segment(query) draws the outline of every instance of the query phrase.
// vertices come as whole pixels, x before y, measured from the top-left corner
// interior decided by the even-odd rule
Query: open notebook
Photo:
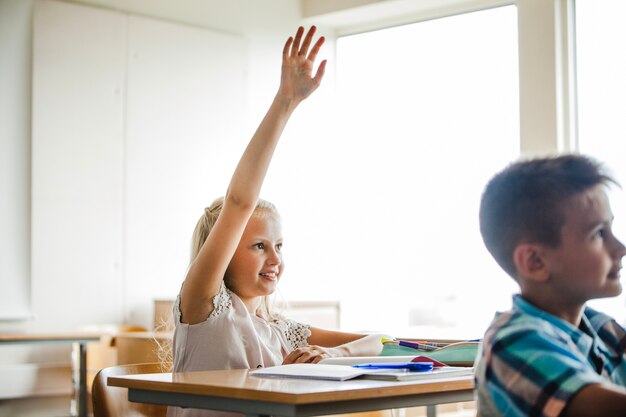
[[[251,375],[255,376],[272,377],[295,378],[313,379],[336,380],[340,381],[355,378],[374,371],[374,370],[355,368],[347,365],[309,364],[292,364],[263,368],[248,372]]]
[[[359,377],[370,379],[397,381],[420,379],[430,379],[451,378],[473,374],[473,368],[461,367],[437,367],[428,371],[410,371],[402,369],[398,370],[356,368],[349,365],[315,364],[292,364],[271,367],[254,370],[249,372],[249,375],[261,377],[291,378],[333,380],[340,381],[347,380]]]

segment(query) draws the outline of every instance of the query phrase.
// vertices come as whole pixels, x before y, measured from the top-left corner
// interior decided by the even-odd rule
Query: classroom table
[[[397,382],[359,379],[344,381],[331,381],[307,379],[258,377],[248,375],[249,370],[220,370],[180,373],[162,373],[108,377],[108,385],[127,388],[129,401],[243,413],[247,416],[268,416],[301,417],[422,406],[427,406],[429,415],[433,415],[437,404],[469,401],[473,400],[473,376],[460,376],[434,380],[418,380]]]
[[[73,378],[74,393],[74,397],[71,408],[71,412],[72,416],[87,417],[87,399],[86,376],[86,346],[87,342],[100,341],[101,333],[81,332],[65,332],[63,333],[6,333],[0,334],[0,345],[17,344],[49,344],[72,343],[78,351],[79,360],[78,367],[78,378]]]

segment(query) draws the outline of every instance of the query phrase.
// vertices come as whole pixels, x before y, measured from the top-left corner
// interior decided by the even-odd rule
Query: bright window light
[[[297,138],[302,149],[294,160],[301,161],[279,180],[292,182],[297,173],[302,196],[278,202],[285,215],[287,271],[281,286],[281,295],[288,300],[309,299],[332,299],[341,301],[341,328],[350,331],[384,331],[399,337],[421,334],[431,337],[480,338],[497,310],[509,309],[515,286],[485,250],[478,227],[478,201],[489,177],[519,156],[517,29],[516,7],[509,6],[338,38],[336,53],[336,96],[332,103],[337,122],[309,143]]]
[[[576,0],[576,24],[579,136],[580,152],[594,156],[604,162],[622,186],[626,188],[626,166],[624,157],[626,156],[626,125],[623,118],[626,113],[626,56],[623,52],[623,41],[626,37],[626,27],[622,24],[626,16],[626,3],[622,0]],[[614,232],[622,241],[626,243],[626,196],[623,189],[615,188],[610,193],[612,208],[615,216]],[[626,320],[625,295],[616,298],[592,301],[590,305],[610,314],[625,324]]]

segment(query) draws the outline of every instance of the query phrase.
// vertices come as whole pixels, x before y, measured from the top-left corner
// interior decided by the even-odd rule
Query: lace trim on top
[[[223,312],[231,308],[232,306],[232,299],[229,291],[226,287],[224,282],[222,280],[218,294],[215,295],[213,299],[213,311],[210,313],[209,318],[218,316]]]
[[[218,294],[215,295],[213,299],[213,311],[209,315],[207,319],[211,317],[216,317],[224,311],[232,307],[232,300],[229,291],[222,280]],[[173,308],[174,317],[178,318],[178,322],[182,322],[182,313],[180,309],[180,297],[181,299],[180,292],[176,298]]]
[[[308,346],[308,339],[311,335],[310,326],[290,319],[281,317],[274,322],[281,330],[285,335],[288,342],[292,349]],[[232,307],[232,299],[230,291],[222,281],[219,291],[213,298],[213,310],[207,319],[212,317],[216,317]],[[180,294],[178,294],[173,309],[174,315],[181,321],[182,314],[180,310]]]
[[[282,330],[286,337],[289,344],[291,345],[292,349],[308,346],[308,339],[311,335],[310,325],[303,324],[289,319],[280,319],[275,322],[278,327]]]

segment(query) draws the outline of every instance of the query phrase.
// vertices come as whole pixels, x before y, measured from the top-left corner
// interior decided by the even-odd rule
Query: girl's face
[[[256,297],[265,296],[273,293],[283,270],[282,253],[282,244],[283,240],[281,222],[277,215],[264,211],[253,213],[245,229],[239,244],[227,269],[225,276],[225,280],[229,287],[233,291],[245,302]]]

